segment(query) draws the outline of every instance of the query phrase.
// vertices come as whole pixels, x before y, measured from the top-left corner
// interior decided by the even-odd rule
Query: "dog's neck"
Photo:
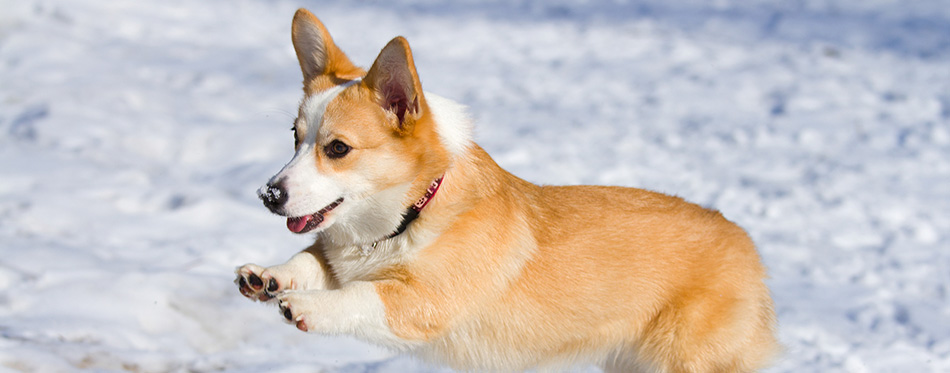
[[[439,189],[445,176],[444,175],[432,181],[432,182],[427,189],[425,194],[412,205],[407,210],[403,215],[403,219],[395,232],[383,239],[383,240],[395,237],[405,232],[411,222],[418,218],[419,214],[434,196]],[[380,240],[373,244],[375,247],[381,240]]]
[[[444,175],[432,181],[426,190],[425,194],[414,203],[408,207],[402,218],[400,224],[393,233],[386,237],[375,241],[372,245],[363,248],[364,255],[376,248],[379,243],[396,237],[404,233],[412,222],[418,218],[420,213],[428,204],[440,188],[445,176]]]
[[[419,217],[421,212],[426,208],[442,185],[446,175],[442,175],[429,183],[422,196],[408,207],[401,207],[401,213],[395,212],[393,203],[397,200],[404,200],[400,196],[405,196],[408,188],[394,188],[383,193],[375,195],[374,201],[363,205],[360,211],[346,220],[332,225],[325,231],[320,233],[327,250],[331,251],[355,249],[357,253],[364,257],[375,252],[378,246],[386,249],[386,253],[394,245],[401,245],[407,242],[405,233]],[[392,227],[386,230],[385,226]]]

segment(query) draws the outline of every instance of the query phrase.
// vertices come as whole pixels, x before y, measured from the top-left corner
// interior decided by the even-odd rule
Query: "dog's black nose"
[[[285,189],[283,186],[283,178],[274,182],[270,182],[258,190],[258,196],[269,210],[275,213],[279,213],[279,211],[287,201],[287,194]]]

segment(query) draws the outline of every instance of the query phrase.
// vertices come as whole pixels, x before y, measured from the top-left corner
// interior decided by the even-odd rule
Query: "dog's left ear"
[[[382,108],[394,115],[397,132],[402,135],[411,134],[415,123],[423,115],[422,110],[426,107],[420,81],[413,60],[410,48],[406,39],[402,37],[396,37],[384,47],[364,79],[364,84],[376,93],[377,99]]]
[[[295,13],[292,24],[292,41],[303,73],[305,90],[309,90],[311,82],[322,76],[326,76],[337,79],[349,80],[357,78],[362,75],[363,71],[352,64],[348,57],[336,46],[327,29],[319,19],[306,9],[301,8]]]

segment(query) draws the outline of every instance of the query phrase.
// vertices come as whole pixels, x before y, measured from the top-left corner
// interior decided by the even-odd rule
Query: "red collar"
[[[412,209],[419,212],[426,206],[438,190],[444,178],[444,176],[440,177],[432,182],[427,189],[425,194],[410,207]]]
[[[418,218],[419,214],[431,200],[439,189],[445,176],[443,175],[431,183],[427,189],[425,194],[412,205],[407,210],[403,215],[403,218],[399,226],[394,233],[393,233],[386,238],[392,238],[401,234],[407,229],[409,224],[417,218]]]

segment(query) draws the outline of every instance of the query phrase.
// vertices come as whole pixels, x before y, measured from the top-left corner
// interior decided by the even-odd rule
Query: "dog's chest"
[[[331,248],[326,252],[328,262],[340,284],[356,281],[367,281],[378,280],[381,274],[386,272],[395,267],[406,264],[409,260],[408,255],[409,248],[403,240],[391,239],[376,245],[350,246]]]

